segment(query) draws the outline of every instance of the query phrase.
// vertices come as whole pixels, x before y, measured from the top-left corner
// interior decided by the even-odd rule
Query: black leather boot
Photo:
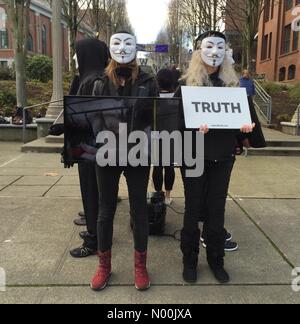
[[[183,278],[186,282],[191,284],[197,282],[198,276],[198,269],[197,271],[198,265],[199,248],[200,240],[200,231],[199,229],[192,233],[188,233],[184,230],[182,230],[181,235],[181,248],[183,255],[183,267],[184,265],[183,274]]]
[[[217,281],[222,284],[225,284],[230,282],[230,278],[229,275],[224,268],[224,257],[220,256],[213,256],[209,255],[208,258],[208,263]]]
[[[230,281],[230,277],[224,268],[224,258],[225,254],[224,251],[226,236],[225,230],[218,232],[213,232],[207,231],[207,260],[210,267],[217,281],[222,284],[226,284]]]

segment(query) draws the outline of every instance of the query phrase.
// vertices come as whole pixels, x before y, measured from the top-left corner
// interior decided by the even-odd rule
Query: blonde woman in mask
[[[193,178],[186,177],[186,167],[182,167],[182,173],[185,192],[185,210],[184,223],[181,235],[181,248],[183,255],[183,277],[186,282],[193,283],[197,281],[197,274],[200,235],[199,222],[199,216],[203,210],[207,211],[204,223],[204,229],[207,248],[207,261],[216,279],[221,283],[228,283],[230,278],[224,267],[224,251],[226,236],[226,232],[224,228],[225,208],[231,175],[235,160],[235,151],[237,131],[231,130],[209,130],[206,125],[199,126],[199,130],[205,134],[205,144],[204,151],[205,159],[204,172],[201,177]],[[188,71],[182,80],[182,85],[204,87],[215,87],[218,97],[218,87],[238,86],[238,79],[235,73],[231,55],[224,34],[214,31],[210,31],[198,36],[198,50],[194,52]],[[255,125],[245,125],[240,131],[250,133]],[[180,87],[174,97],[182,97]]]

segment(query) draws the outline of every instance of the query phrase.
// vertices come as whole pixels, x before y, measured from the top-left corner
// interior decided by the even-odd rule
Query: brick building
[[[29,17],[29,35],[27,43],[28,51],[29,55],[44,55],[52,57],[52,50],[51,23],[52,13],[51,8],[48,2],[44,0],[32,0],[31,3]],[[5,10],[5,5],[0,1],[0,65],[5,66],[11,66],[13,62],[14,58],[12,34]],[[67,67],[69,62],[69,50],[68,31],[66,23],[62,20],[62,31],[63,61],[65,66]],[[78,34],[78,39],[85,38],[85,33],[81,30]]]
[[[266,80],[270,81],[293,82],[300,82],[300,43],[299,32],[292,30],[292,22],[296,17],[291,14],[296,6],[300,6],[300,0],[265,0],[265,5],[264,10],[259,27],[259,33],[257,57],[257,73],[265,76]]]
[[[234,59],[237,64],[241,64],[242,60],[242,52],[243,52],[241,31],[244,25],[244,20],[239,14],[239,12],[243,6],[243,0],[227,0],[226,7],[224,12],[225,32],[227,39],[234,51]]]

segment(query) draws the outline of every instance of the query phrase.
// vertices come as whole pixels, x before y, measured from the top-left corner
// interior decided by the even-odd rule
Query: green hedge
[[[289,97],[294,100],[299,102],[300,104],[300,84],[298,84],[293,87],[289,89]]]
[[[0,80],[13,80],[15,78],[13,69],[12,69],[8,67],[0,67]]]
[[[52,59],[46,56],[39,55],[37,56],[28,57],[26,65],[27,76],[29,80],[36,80],[41,82],[46,83],[51,80],[52,80],[53,70]]]

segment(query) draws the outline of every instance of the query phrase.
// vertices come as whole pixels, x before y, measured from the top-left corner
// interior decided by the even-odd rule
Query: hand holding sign
[[[226,88],[204,87],[182,87],[182,93],[186,127],[190,129],[199,129],[199,125],[207,125],[207,129],[242,129],[246,125],[252,125],[252,123],[246,89],[240,88]]]
[[[198,130],[204,134],[207,134],[209,131],[208,125],[203,125],[199,127],[201,128]]]
[[[254,123],[251,125],[245,125],[241,128],[241,132],[244,133],[248,134],[253,132],[253,130],[256,126],[256,124]]]

